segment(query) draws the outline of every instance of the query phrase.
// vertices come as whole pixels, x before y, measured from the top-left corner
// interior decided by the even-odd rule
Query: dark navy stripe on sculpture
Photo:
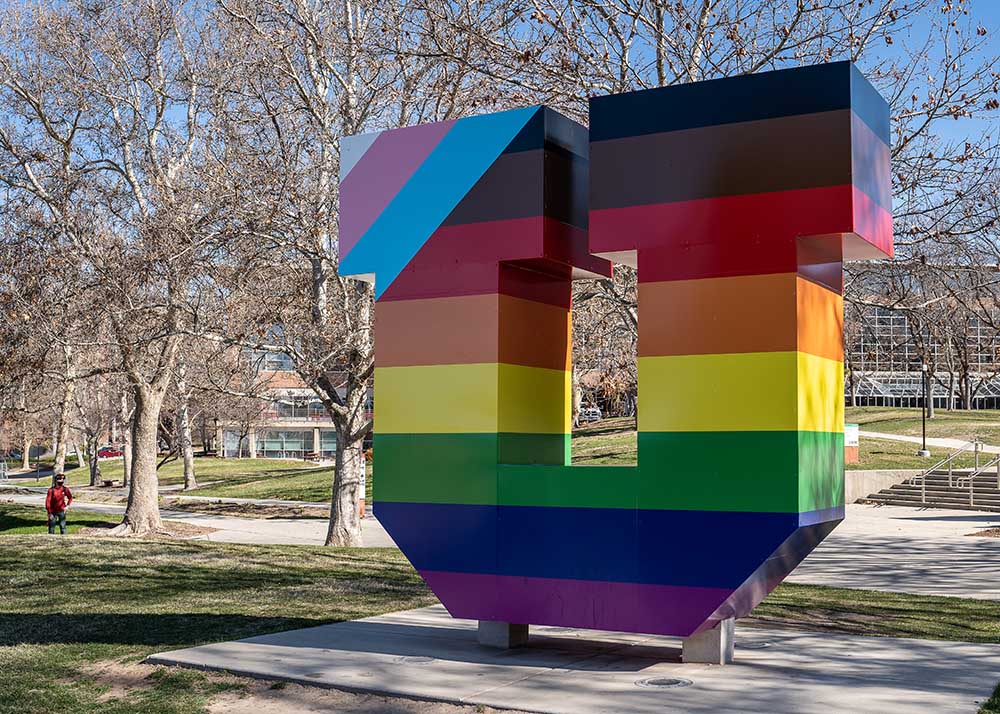
[[[408,544],[407,555],[418,570],[422,570],[670,585],[736,588],[763,563],[761,553],[772,553],[798,529],[800,514],[576,508],[522,507],[377,502],[376,514],[389,530]],[[688,542],[698,542],[698,548],[684,548]],[[447,522],[448,530],[438,527]]]
[[[851,75],[851,108],[885,145],[891,145],[890,107],[883,97],[879,93],[866,79],[859,69],[854,64],[849,64]]]
[[[850,108],[850,64],[846,62],[707,81],[591,98],[590,103],[590,138],[592,143],[612,139],[723,124],[829,111]]]
[[[477,182],[443,222],[444,226],[458,225],[539,216],[546,216],[585,229],[588,224],[588,165],[586,159],[577,155],[545,149],[533,150],[502,154]]]
[[[845,62],[795,68],[755,75],[748,75],[591,98],[590,103],[590,135],[592,143],[611,139],[725,124],[852,108],[886,144],[890,143],[889,114],[888,106],[851,63]]]
[[[557,151],[573,153],[586,159],[590,140],[587,128],[545,106],[538,108],[538,111],[505,149],[505,154],[544,148]]]

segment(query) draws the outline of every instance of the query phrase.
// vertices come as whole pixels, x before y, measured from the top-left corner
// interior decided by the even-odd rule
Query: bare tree
[[[323,402],[338,432],[327,545],[360,545],[358,506],[364,480],[363,440],[372,428],[368,398],[374,368],[371,331],[373,295],[370,285],[337,275],[337,213],[340,137],[365,131],[453,118],[491,104],[482,98],[494,96],[467,56],[460,61],[443,61],[420,46],[435,19],[424,2],[377,3],[349,1],[269,0],[262,2],[224,0],[220,5],[229,19],[228,55],[240,57],[244,73],[229,84],[233,95],[227,106],[232,135],[245,139],[233,183],[242,187],[241,225],[245,240],[240,243],[241,290],[228,292],[225,312],[233,322],[215,337],[254,349],[288,354],[297,372]],[[510,20],[477,12],[481,30]],[[467,52],[479,46],[466,42]]]
[[[21,202],[30,207],[55,244],[64,248],[87,279],[95,314],[108,325],[109,345],[117,348],[114,369],[126,374],[132,401],[130,490],[127,511],[117,534],[140,534],[160,529],[156,477],[157,431],[161,407],[171,384],[182,335],[194,317],[206,264],[217,252],[213,220],[218,206],[230,196],[217,178],[223,173],[210,141],[213,65],[210,28],[201,22],[207,9],[199,3],[138,1],[109,6],[78,2],[43,4],[8,12],[0,40],[0,101],[9,120],[0,126],[2,179]]]

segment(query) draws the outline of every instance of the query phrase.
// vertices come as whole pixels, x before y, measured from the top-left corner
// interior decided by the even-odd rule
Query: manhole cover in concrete
[[[640,687],[661,689],[685,687],[692,685],[692,681],[684,678],[674,677],[652,677],[636,681],[635,684]]]
[[[426,664],[435,661],[435,658],[427,656],[404,656],[398,658],[397,661],[404,664]]]

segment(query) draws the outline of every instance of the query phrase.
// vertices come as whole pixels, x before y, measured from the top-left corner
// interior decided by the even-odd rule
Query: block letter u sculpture
[[[454,617],[688,636],[749,613],[844,517],[842,262],[892,255],[888,106],[851,63],[836,63],[591,99],[590,130],[542,106],[346,138],[342,150],[340,273],[375,280],[376,348],[374,465],[376,516]],[[572,280],[610,275],[611,261],[638,268],[640,310],[638,466],[570,466]]]

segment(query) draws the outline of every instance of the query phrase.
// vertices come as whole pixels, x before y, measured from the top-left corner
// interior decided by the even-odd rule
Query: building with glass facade
[[[922,329],[912,322],[905,312],[874,306],[870,306],[849,316],[845,331],[845,397],[849,405],[918,407],[922,405],[922,365],[927,364],[930,390],[935,406],[943,408],[1000,408],[1000,334],[994,326],[974,315],[947,325],[935,324],[933,329]]]
[[[219,455],[228,458],[304,459],[322,461],[332,460],[336,454],[337,440],[334,425],[325,407],[315,394],[291,369],[291,365],[276,358],[263,363],[262,376],[267,380],[268,388],[265,392],[266,406],[250,424],[220,423],[217,428],[217,442],[221,445]],[[370,395],[367,407],[370,415],[371,401]]]

